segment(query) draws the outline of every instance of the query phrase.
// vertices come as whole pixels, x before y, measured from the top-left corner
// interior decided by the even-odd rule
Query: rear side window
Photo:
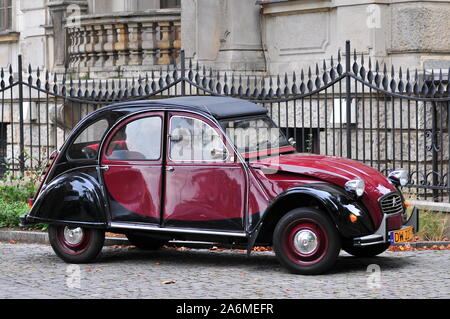
[[[68,150],[68,157],[75,160],[82,159],[93,159],[97,157],[100,144],[102,138],[109,126],[107,119],[102,119],[95,122],[84,129],[81,133],[75,140]]]

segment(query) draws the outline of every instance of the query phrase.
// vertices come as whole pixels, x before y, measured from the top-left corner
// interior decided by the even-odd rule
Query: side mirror
[[[292,137],[288,139],[288,141],[294,148],[296,146],[296,142],[294,138]]]

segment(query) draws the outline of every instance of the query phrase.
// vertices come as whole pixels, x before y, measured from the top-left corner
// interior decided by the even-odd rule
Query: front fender
[[[350,196],[343,190],[336,186],[329,184],[310,184],[290,188],[277,196],[260,216],[260,220],[258,224],[250,235],[251,246],[255,242],[260,232],[268,231],[272,231],[279,219],[291,209],[304,206],[310,207],[312,201],[328,215],[335,224],[342,237],[347,238],[353,238],[357,236],[363,236],[374,232],[375,228],[369,213],[365,207],[359,202]],[[353,224],[348,216],[352,213],[358,216],[358,220]],[[281,209],[289,206],[289,209]]]
[[[77,171],[63,174],[57,177],[45,186],[39,194],[29,214],[23,218],[25,223],[36,222],[51,223],[74,224],[95,227],[105,227],[107,223],[106,212],[100,184],[97,179],[87,173]]]

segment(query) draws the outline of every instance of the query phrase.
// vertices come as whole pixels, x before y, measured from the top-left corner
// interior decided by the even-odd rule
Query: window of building
[[[181,0],[161,0],[160,3],[160,7],[163,8],[180,8],[181,6]]]
[[[12,29],[12,0],[0,0],[0,31],[8,30]]]

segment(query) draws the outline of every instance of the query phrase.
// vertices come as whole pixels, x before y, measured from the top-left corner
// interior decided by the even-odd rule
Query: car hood
[[[344,158],[330,156],[311,154],[294,153],[268,157],[267,158],[251,162],[267,166],[279,173],[291,173],[306,176],[339,186],[344,187],[346,182],[358,177],[364,180],[365,184],[365,195],[373,199],[377,199],[391,192],[396,191],[396,189],[387,179],[383,174],[367,165],[360,162]]]

